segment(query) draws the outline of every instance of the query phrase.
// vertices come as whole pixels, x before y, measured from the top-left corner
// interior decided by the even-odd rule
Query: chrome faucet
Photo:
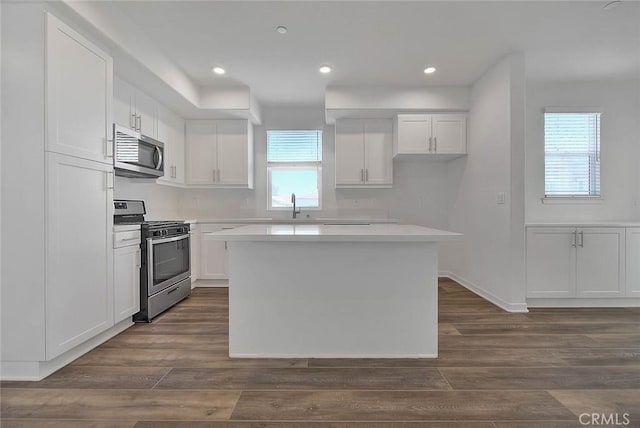
[[[292,218],[295,219],[297,218],[297,214],[300,214],[302,210],[298,209],[296,211],[296,197],[295,193],[292,193],[291,196],[291,201],[293,205],[293,213]]]

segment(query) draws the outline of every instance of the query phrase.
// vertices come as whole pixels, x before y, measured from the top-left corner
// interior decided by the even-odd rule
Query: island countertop
[[[276,225],[266,224],[255,224],[236,228],[203,234],[208,239],[230,241],[266,241],[275,242],[279,241],[302,242],[436,242],[458,240],[462,238],[462,234],[414,225],[382,224],[338,225],[280,224]]]

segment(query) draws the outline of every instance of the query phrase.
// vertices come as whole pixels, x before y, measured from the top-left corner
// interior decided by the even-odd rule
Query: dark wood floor
[[[440,282],[440,358],[433,360],[328,359],[292,359],[252,360],[227,358],[227,289],[195,289],[192,297],[149,323],[134,326],[40,383],[5,382],[0,385],[2,427],[188,428],[313,427],[321,428],[374,427],[568,428],[581,426],[577,417],[582,413],[620,413],[629,413],[630,426],[640,426],[640,309],[539,309],[526,314],[508,314],[449,280]]]

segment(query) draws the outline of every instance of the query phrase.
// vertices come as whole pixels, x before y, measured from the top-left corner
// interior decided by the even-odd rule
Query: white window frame
[[[318,207],[296,207],[308,211],[317,211],[322,210],[323,189],[322,172],[322,160],[318,161],[298,162],[272,162],[268,161],[268,146],[267,149],[267,211],[291,211],[293,206],[285,207],[272,207],[272,170],[305,170],[316,169],[318,176]],[[292,129],[270,129],[266,132],[273,131],[312,131],[321,133],[321,140],[324,144],[324,131],[321,129],[304,129],[300,130]],[[322,143],[321,150],[324,150],[324,145]],[[268,144],[268,136],[265,144]],[[320,156],[324,157],[322,152]]]
[[[546,195],[546,170],[545,133],[545,119],[544,114],[549,113],[599,113],[602,119],[603,113],[601,107],[547,107],[543,109],[542,121],[543,123],[542,132],[543,136],[542,140],[543,160],[542,164],[543,170],[542,178],[543,180],[542,184],[543,196],[540,201],[544,204],[582,204],[586,205],[593,204],[601,204],[603,201],[603,192],[602,179],[603,175],[602,156],[602,120],[600,124],[600,145],[598,155],[600,159],[600,175],[599,179],[600,195]]]
[[[271,205],[272,201],[272,170],[305,170],[316,169],[318,176],[318,207],[296,207],[308,211],[318,211],[322,209],[322,170],[321,161],[317,162],[299,163],[280,162],[276,163],[268,163],[267,169],[268,181],[268,192],[267,206],[268,211],[291,211],[293,206],[285,207],[274,207]]]

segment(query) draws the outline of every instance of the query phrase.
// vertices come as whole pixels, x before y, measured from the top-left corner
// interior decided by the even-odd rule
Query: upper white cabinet
[[[399,155],[425,154],[430,155],[443,155],[448,158],[466,154],[466,114],[401,114],[396,117],[394,132],[394,156]]]
[[[188,120],[186,124],[187,166],[187,183],[194,185],[206,185],[210,187],[228,187],[253,188],[253,137],[252,126],[248,120]]]
[[[112,58],[55,17],[47,13],[46,24],[46,110],[46,150],[62,154],[109,164],[113,162],[113,147],[111,143],[113,63]]]
[[[122,126],[128,127],[152,138],[158,138],[158,106],[155,100],[149,96],[133,87],[133,86],[119,78],[114,78],[114,112],[115,122]]]
[[[640,297],[640,228],[635,227],[626,229],[626,294],[630,297]]]
[[[336,187],[389,187],[393,181],[392,143],[393,127],[392,119],[342,119],[336,121],[335,153],[336,159]]]
[[[185,121],[180,117],[171,111],[158,104],[158,139],[165,144],[164,151],[164,175],[158,182],[166,182],[184,184],[185,180]]]
[[[625,293],[625,229],[618,227],[528,227],[527,231],[526,254],[526,276],[527,298],[558,298],[571,297],[588,298],[623,297]]]

